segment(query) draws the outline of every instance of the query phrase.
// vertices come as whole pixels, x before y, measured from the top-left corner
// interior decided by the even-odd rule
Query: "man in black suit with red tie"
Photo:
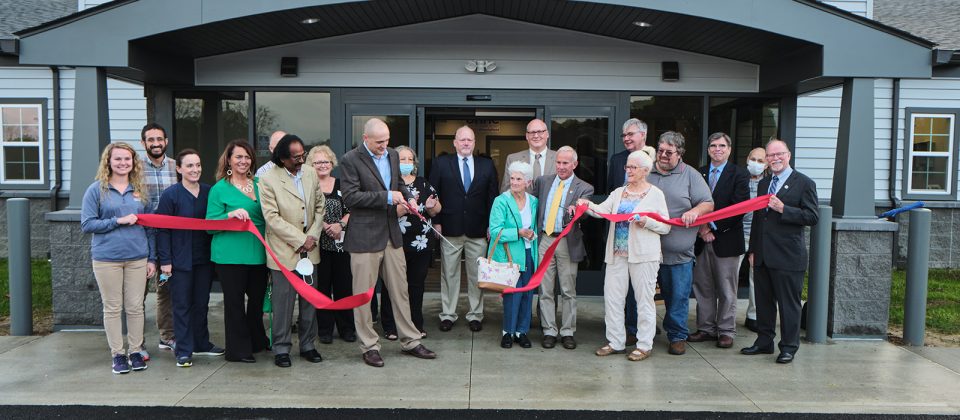
[[[478,257],[486,255],[488,234],[487,230],[491,207],[495,198],[499,194],[497,174],[492,159],[473,155],[476,142],[473,130],[467,126],[462,126],[456,132],[454,142],[456,153],[437,157],[432,166],[429,181],[434,187],[443,206],[440,214],[433,218],[434,226],[448,240],[440,242],[442,254],[440,331],[449,331],[458,317],[456,310],[459,299],[461,279],[461,256],[464,257],[468,282],[468,297],[469,307],[465,315],[471,332],[481,331],[483,316],[483,295],[478,286]]]
[[[769,201],[768,207],[754,213],[748,254],[754,268],[754,280],[757,310],[758,336],[753,345],[742,349],[740,353],[748,355],[772,354],[778,303],[780,308],[781,338],[779,344],[780,353],[776,363],[791,363],[799,347],[799,337],[801,304],[800,299],[804,274],[807,267],[807,251],[804,241],[804,227],[816,224],[819,218],[816,185],[814,181],[790,167],[791,154],[786,143],[775,139],[766,145],[766,157],[772,175],[761,180],[758,186],[758,194],[776,194]]]

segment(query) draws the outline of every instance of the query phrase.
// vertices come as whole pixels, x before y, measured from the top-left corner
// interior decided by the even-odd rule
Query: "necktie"
[[[718,178],[719,168],[713,168],[710,175],[709,180],[709,185],[712,192],[715,188]]]
[[[560,179],[557,189],[554,191],[553,198],[547,213],[548,215],[546,220],[544,229],[546,233],[551,234],[555,232],[556,222],[561,200],[563,195],[564,181]]]
[[[464,157],[462,165],[463,181],[464,190],[469,191],[471,183],[471,174],[470,169],[468,163],[468,158]]]
[[[778,186],[778,182],[779,180],[778,176],[773,176],[770,185],[769,184],[768,194],[776,194]]]
[[[541,164],[540,160],[541,156],[541,154],[537,153],[536,155],[535,153],[535,158],[533,166],[534,166],[533,171],[533,175],[534,179],[536,179],[542,175]]]

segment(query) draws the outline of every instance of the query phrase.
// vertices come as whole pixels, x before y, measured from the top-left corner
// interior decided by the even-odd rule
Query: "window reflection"
[[[630,116],[644,121],[648,126],[647,145],[656,147],[656,141],[661,134],[668,131],[675,131],[681,133],[686,141],[683,159],[686,164],[696,167],[700,167],[703,145],[702,133],[703,121],[703,97],[669,96],[631,96]]]
[[[279,129],[291,134],[295,134],[302,139],[307,150],[317,145],[330,143],[331,137],[330,104],[330,93],[324,92],[255,92],[256,112],[256,146],[258,157],[269,159],[269,136]]]
[[[213,183],[219,156],[228,141],[235,139],[248,137],[248,104],[246,92],[187,92],[175,94],[175,115],[172,140],[175,151],[192,148],[199,152],[204,170],[201,177],[202,182]]]

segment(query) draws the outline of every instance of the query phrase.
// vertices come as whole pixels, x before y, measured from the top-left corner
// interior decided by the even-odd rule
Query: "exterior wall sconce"
[[[490,72],[494,71],[497,67],[495,61],[481,60],[471,60],[467,61],[464,67],[467,71],[478,73]]]

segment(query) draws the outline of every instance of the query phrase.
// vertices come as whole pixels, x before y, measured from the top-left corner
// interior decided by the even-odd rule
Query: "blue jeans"
[[[688,335],[687,323],[689,311],[689,302],[692,286],[693,260],[689,262],[673,265],[661,264],[658,275],[661,289],[661,295],[664,299],[666,312],[663,322],[664,329],[670,342],[686,340]]]
[[[502,329],[505,333],[512,335],[519,334],[528,334],[532,316],[532,304],[533,290],[521,293],[511,293],[503,295],[503,305],[504,315]],[[528,284],[535,270],[531,249],[526,249],[526,259],[525,266],[526,270],[520,274],[516,287],[522,287]]]
[[[628,284],[628,290],[625,302],[625,329],[628,336],[632,336],[636,335],[638,331],[637,324],[638,315],[637,310],[637,303],[635,298],[632,284]]]

